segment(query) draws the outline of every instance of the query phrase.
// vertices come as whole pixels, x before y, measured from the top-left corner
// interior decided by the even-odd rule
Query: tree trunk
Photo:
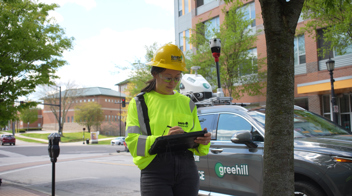
[[[294,173],[293,140],[293,127],[294,83],[294,41],[295,31],[304,0],[292,0],[287,2],[286,0],[259,0],[261,5],[266,40],[267,52],[267,92],[266,109],[264,163],[263,196],[288,196],[294,194]]]

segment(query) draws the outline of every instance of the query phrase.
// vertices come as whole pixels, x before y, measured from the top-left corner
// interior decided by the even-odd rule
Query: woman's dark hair
[[[147,86],[142,89],[141,92],[149,92],[153,90],[155,90],[156,86],[156,79],[153,77],[154,78],[146,82]],[[161,73],[167,69],[165,68],[164,68],[152,66],[151,71],[151,73],[153,76],[159,73]]]

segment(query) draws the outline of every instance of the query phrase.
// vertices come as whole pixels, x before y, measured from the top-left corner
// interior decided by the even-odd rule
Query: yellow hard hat
[[[186,69],[185,58],[183,53],[176,45],[172,44],[166,44],[157,50],[152,59],[151,62],[145,63],[148,65],[165,68],[168,69],[182,71],[189,71]]]

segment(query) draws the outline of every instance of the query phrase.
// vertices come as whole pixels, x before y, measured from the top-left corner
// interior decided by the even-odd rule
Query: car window
[[[216,139],[216,125],[218,114],[211,114],[209,115],[203,115],[199,116],[199,119],[202,129],[207,128],[207,131],[211,133],[211,137],[212,139]]]
[[[220,141],[230,141],[232,135],[237,132],[242,131],[250,131],[252,130],[252,126],[251,125],[248,121],[241,117],[233,114],[221,114],[219,118],[218,128],[217,135],[217,140]]]

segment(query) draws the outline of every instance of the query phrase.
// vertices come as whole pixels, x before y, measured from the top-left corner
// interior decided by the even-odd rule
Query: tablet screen
[[[171,135],[158,137],[155,141],[151,147],[150,151],[149,149],[149,154],[153,155],[154,154],[166,152],[170,152],[183,151],[188,149],[189,148],[195,148],[199,145],[193,141],[198,137],[202,137],[208,131],[195,131],[197,132],[193,132],[181,134]]]

